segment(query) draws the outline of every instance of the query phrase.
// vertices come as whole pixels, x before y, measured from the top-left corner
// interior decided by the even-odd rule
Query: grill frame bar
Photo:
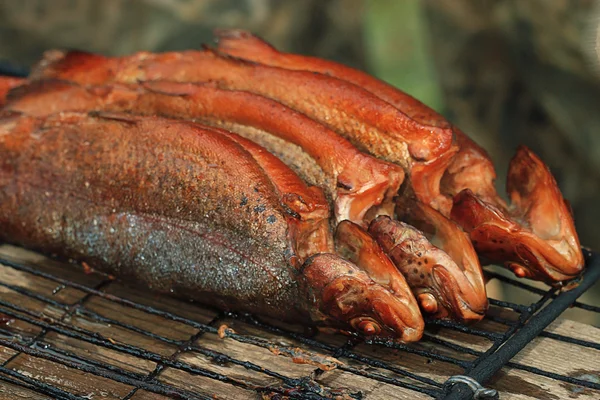
[[[514,367],[519,364],[509,362],[519,352],[532,340],[536,337],[568,308],[575,304],[576,300],[600,279],[600,256],[584,248],[584,255],[586,263],[586,269],[577,287],[569,291],[563,292],[557,295],[549,291],[543,297],[553,297],[552,301],[537,314],[531,313],[531,318],[523,325],[521,329],[501,344],[497,349],[481,359],[466,375],[481,383],[486,383],[498,371],[505,365]],[[472,398],[473,392],[466,384],[459,383],[454,385],[451,392],[446,396],[444,400],[460,400]],[[579,379],[569,382],[575,378],[565,377],[530,367],[531,373],[536,369],[538,374],[555,379],[559,377],[564,381],[600,390],[600,384],[586,383]],[[563,336],[560,340],[575,344],[573,338]]]

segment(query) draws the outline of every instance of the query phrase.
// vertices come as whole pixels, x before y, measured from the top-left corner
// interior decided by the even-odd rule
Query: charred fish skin
[[[5,116],[0,123],[0,221],[5,228],[0,234],[0,239],[49,253],[54,253],[90,263],[96,268],[144,283],[158,291],[169,292],[223,308],[240,310],[298,322],[302,321],[404,341],[417,341],[422,335],[422,322],[407,317],[415,306],[399,299],[357,267],[330,252],[312,254],[303,263],[292,230],[297,213],[282,206],[280,189],[286,186],[279,181],[277,188],[249,151],[221,133],[189,123],[119,114],[100,114],[62,113],[43,119],[13,115]],[[329,245],[323,242],[322,250],[327,251]],[[262,166],[272,171],[263,161]]]

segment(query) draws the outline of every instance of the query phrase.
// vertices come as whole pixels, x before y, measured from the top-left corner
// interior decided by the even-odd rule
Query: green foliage
[[[427,26],[423,10],[418,0],[366,0],[365,28],[364,32],[367,61],[371,73],[410,94],[436,110],[440,111],[442,107],[442,98],[429,49]]]

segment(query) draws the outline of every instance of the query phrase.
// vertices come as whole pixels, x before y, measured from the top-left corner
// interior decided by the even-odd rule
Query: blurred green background
[[[432,0],[155,0],[52,0],[0,0],[0,60],[27,67],[41,57],[43,51],[54,48],[73,48],[116,55],[142,50],[162,51],[197,48],[203,43],[212,43],[212,29],[232,27],[251,30],[285,51],[314,55],[335,60],[363,69],[404,90],[445,115],[490,152],[499,172],[498,187],[501,193],[508,162],[518,144],[527,144],[549,164],[563,192],[572,205],[582,244],[600,250],[600,132],[600,83],[596,42],[598,21],[598,2],[590,0],[479,0],[436,1]],[[516,302],[528,300],[523,293],[492,283],[489,294]],[[598,305],[599,291],[597,287],[585,296],[585,301]],[[572,311],[570,317],[599,324],[584,313]]]
[[[364,35],[367,67],[372,74],[400,88],[436,110],[443,113],[443,102],[432,55],[430,51],[429,40],[429,32],[425,18],[425,10],[420,1],[370,0],[365,3]]]

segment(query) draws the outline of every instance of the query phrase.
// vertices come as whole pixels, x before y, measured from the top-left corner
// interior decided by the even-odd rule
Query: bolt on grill
[[[86,399],[80,388],[48,381],[14,365],[21,357],[81,372],[126,389],[110,395],[123,399],[135,399],[142,393],[151,393],[177,399],[211,399],[213,394],[234,392],[232,396],[261,395],[267,398],[318,399],[337,398],[359,399],[364,396],[360,390],[331,388],[320,379],[330,369],[411,391],[433,398],[462,399],[472,398],[474,391],[465,381],[443,381],[395,364],[380,352],[392,352],[394,357],[425,357],[428,363],[442,363],[457,375],[469,377],[484,385],[503,366],[525,371],[579,388],[600,390],[600,383],[560,374],[509,360],[538,335],[580,346],[583,354],[588,349],[600,350],[600,342],[580,339],[543,330],[569,306],[599,315],[600,307],[580,303],[575,300],[599,279],[600,273],[600,257],[586,251],[587,269],[578,287],[562,293],[556,288],[543,290],[490,271],[488,276],[524,290],[540,298],[531,304],[519,304],[492,299],[485,324],[466,326],[448,321],[430,321],[422,342],[409,345],[380,340],[364,340],[340,335],[314,334],[296,327],[241,314],[220,312],[193,304],[161,298],[149,306],[144,300],[109,277],[98,273],[89,274],[73,266],[58,267],[54,261],[43,259],[34,263],[0,254],[0,295],[0,341],[0,363],[0,381],[58,399]],[[262,363],[245,360],[244,355],[215,344],[231,341],[246,349],[267,349],[295,367],[292,376],[275,364],[268,368]],[[200,390],[190,389],[185,380],[173,378],[180,373],[202,378],[208,388],[215,382],[214,389]],[[47,293],[42,293],[20,283],[33,279],[44,283]],[[480,345],[470,347],[456,341],[456,334]],[[106,326],[118,333],[116,337],[106,336]],[[153,324],[144,323],[145,316],[152,316]],[[102,312],[113,307],[112,315]],[[199,356],[207,362],[194,362]],[[205,343],[206,334],[213,338]],[[293,357],[296,363],[291,363],[287,357]],[[157,296],[146,293],[148,299]],[[110,351],[111,357],[101,355]]]

